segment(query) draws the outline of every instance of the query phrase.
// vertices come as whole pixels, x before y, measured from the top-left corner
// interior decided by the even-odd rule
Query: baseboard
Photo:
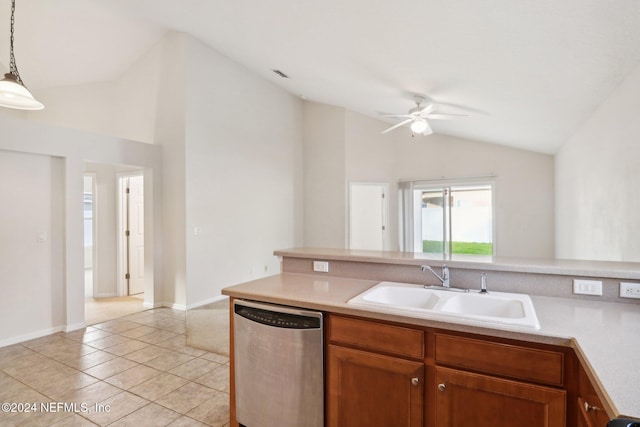
[[[62,329],[66,332],[70,332],[81,329],[86,328],[87,324],[83,321],[84,322],[80,322],[70,325],[68,325]]]
[[[147,309],[151,309],[160,307],[164,306],[162,304],[158,304],[150,302],[144,301],[143,304],[143,308]]]
[[[30,333],[0,340],[0,348],[3,347],[23,342],[38,338],[49,335],[62,331],[66,328],[63,326],[58,326],[56,327],[50,328],[32,332]]]
[[[167,303],[166,306],[168,306],[170,308],[179,310],[184,311],[186,311],[187,308],[186,305],[182,304],[171,303]]]
[[[215,297],[192,304],[188,306],[187,305],[187,309],[192,309],[209,304],[228,299],[229,297],[225,295],[220,295]]]

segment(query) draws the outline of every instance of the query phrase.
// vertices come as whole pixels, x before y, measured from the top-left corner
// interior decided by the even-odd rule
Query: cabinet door
[[[559,427],[565,426],[566,391],[509,380],[502,379],[445,368],[436,367],[436,427],[462,426],[489,427]]]
[[[328,394],[327,407],[329,427],[423,427],[424,369],[423,363],[336,346],[328,345]]]
[[[597,394],[583,367],[580,366],[578,376],[578,423],[579,427],[600,427],[606,425],[609,419]]]

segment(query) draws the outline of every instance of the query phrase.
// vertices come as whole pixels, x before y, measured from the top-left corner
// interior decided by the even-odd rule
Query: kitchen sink
[[[384,306],[395,306],[407,308],[428,310],[433,308],[439,299],[435,292],[425,289],[421,286],[405,286],[403,284],[388,282],[383,282],[361,295],[361,300],[368,303]]]
[[[392,282],[381,282],[371,288],[348,301],[350,305],[371,307],[380,311],[412,317],[417,317],[438,319],[443,318],[453,318],[468,321],[474,323],[492,323],[507,326],[518,326],[536,329],[540,328],[533,304],[529,296],[525,294],[497,292],[491,292],[484,294],[477,291],[457,292],[451,290],[432,288],[425,288],[421,285]]]
[[[452,296],[445,301],[440,308],[441,311],[446,312],[483,316],[506,318],[522,318],[526,316],[524,305],[521,298],[514,298],[512,294],[504,294],[496,295],[493,293],[488,294],[474,293],[470,293]]]

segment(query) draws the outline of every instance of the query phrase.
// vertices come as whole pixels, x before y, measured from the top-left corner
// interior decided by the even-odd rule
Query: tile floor
[[[229,360],[227,356],[209,352],[185,345],[185,312],[166,308],[159,308],[129,315],[68,333],[59,333],[14,345],[0,348],[0,402],[4,404],[0,416],[0,426],[173,426],[204,426],[229,427]],[[14,404],[7,412],[4,403]]]

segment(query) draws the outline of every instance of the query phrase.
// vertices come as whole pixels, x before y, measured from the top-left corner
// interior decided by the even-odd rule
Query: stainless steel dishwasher
[[[242,427],[322,427],[324,423],[324,396],[323,317],[322,313],[269,304],[238,300],[234,302],[234,355],[236,419]]]

